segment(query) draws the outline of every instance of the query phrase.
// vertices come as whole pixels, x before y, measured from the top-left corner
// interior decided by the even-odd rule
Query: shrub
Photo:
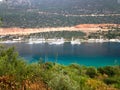
[[[86,74],[91,78],[95,78],[93,77],[97,76],[97,69],[93,67],[91,67],[87,69]]]
[[[105,66],[107,67],[99,68],[98,67],[98,71],[102,74],[107,74],[107,75],[112,77],[113,76],[117,73],[115,68],[111,66]]]
[[[77,90],[78,84],[77,83],[75,84],[76,83],[72,80],[71,80],[69,76],[61,74],[56,74],[53,79],[51,79],[48,83],[48,84],[52,89],[53,90]]]
[[[105,78],[104,81],[106,84],[113,84],[118,83],[118,80],[116,80],[113,78]]]

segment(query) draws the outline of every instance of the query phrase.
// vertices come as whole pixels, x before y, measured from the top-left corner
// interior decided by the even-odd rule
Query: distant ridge
[[[107,23],[111,23],[120,24],[120,5],[119,0],[5,0],[1,3],[0,4],[0,17],[3,18],[3,23],[2,27],[15,27],[28,28],[32,28],[51,27],[68,27],[73,26],[79,24],[89,24],[93,23],[94,24]]]

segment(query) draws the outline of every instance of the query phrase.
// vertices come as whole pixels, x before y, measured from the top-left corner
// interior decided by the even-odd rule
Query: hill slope
[[[83,23],[115,23],[119,24],[120,22],[119,20],[120,16],[120,3],[118,3],[118,0],[3,0],[0,4],[0,17],[4,18],[3,19],[3,27],[43,27],[50,26],[48,27],[65,26],[71,26]],[[98,15],[100,14],[103,14],[103,16]],[[113,14],[117,14],[118,15],[113,15]],[[108,15],[109,16],[104,16],[104,15]],[[81,15],[83,16],[80,16]],[[86,16],[87,15],[89,16]],[[96,15],[98,16],[95,16]]]

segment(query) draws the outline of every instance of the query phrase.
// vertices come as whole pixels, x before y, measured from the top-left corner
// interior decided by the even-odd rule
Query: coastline
[[[70,31],[68,32],[79,31],[85,33],[86,35],[87,36],[91,33],[106,31],[108,31],[112,29],[113,30],[120,27],[120,24],[79,24],[79,25],[68,27],[53,27],[37,28],[21,28],[17,27],[5,28],[0,28],[0,41],[1,39],[0,43],[19,43],[24,42],[30,44],[43,43],[58,44],[62,44],[66,42],[71,42],[71,44],[80,44],[85,42],[90,43],[96,43],[113,42],[120,42],[120,39],[114,39],[116,38],[110,39],[102,37],[103,38],[99,37],[98,38],[100,39],[95,39],[93,36],[90,40],[88,37],[83,37],[85,39],[80,39],[74,38],[74,40],[72,39],[65,39],[64,37],[61,41],[62,36],[58,38],[56,37],[50,37],[50,38],[48,37],[47,39],[41,35],[40,37],[26,37],[32,34],[42,33],[45,32],[49,32],[47,33],[51,32],[62,31],[60,32],[65,31]],[[73,38],[75,36],[71,37]]]
[[[18,40],[12,40],[0,41],[0,44],[4,43],[2,44],[9,43],[24,43],[22,42],[29,44],[41,44],[39,43],[43,44],[41,43],[47,43],[52,45],[53,44],[60,45],[58,44],[63,44],[67,42],[72,42],[72,40],[62,39],[47,39],[41,40],[38,39],[34,40],[25,40],[27,41],[21,40],[16,41]],[[90,39],[86,40],[82,39],[77,39],[73,40],[78,42],[74,43],[76,44],[80,42],[80,44],[83,43],[100,43],[111,42],[120,43],[120,39]],[[60,43],[61,42],[63,43]]]

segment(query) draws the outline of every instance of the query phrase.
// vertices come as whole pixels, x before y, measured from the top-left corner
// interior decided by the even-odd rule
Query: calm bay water
[[[47,61],[56,62],[61,64],[68,65],[72,63],[75,63],[88,66],[98,66],[115,65],[120,65],[120,43],[83,43],[80,45],[71,45],[70,43],[66,43],[62,45],[50,45],[46,43],[47,44],[33,44],[19,43],[15,43],[13,44],[7,44],[5,45],[11,46],[15,46],[17,51],[19,52],[20,56],[24,58],[29,62],[37,62],[41,57],[45,62]]]

